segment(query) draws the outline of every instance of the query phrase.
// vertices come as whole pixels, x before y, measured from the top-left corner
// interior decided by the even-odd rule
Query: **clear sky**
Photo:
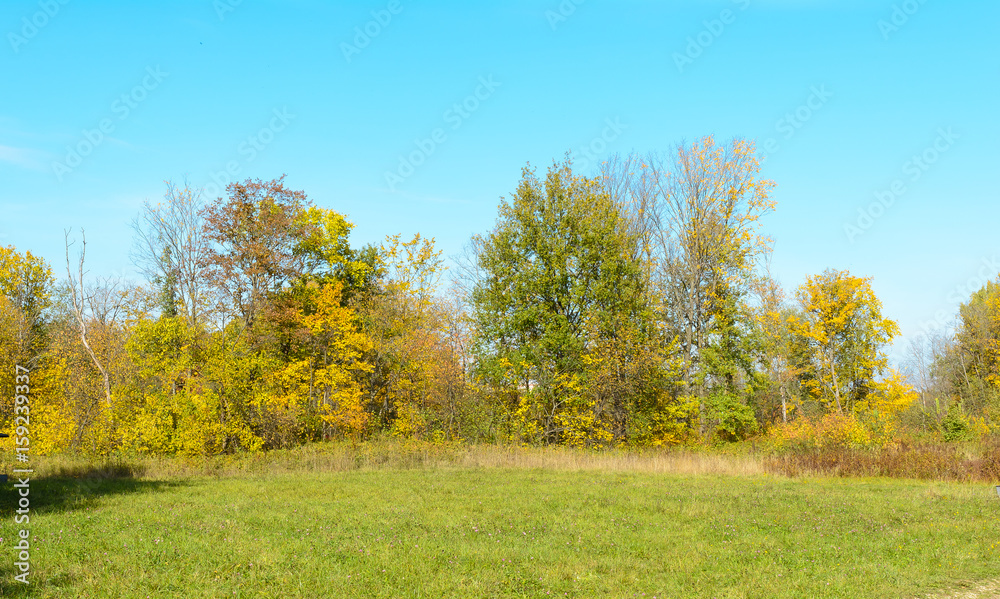
[[[947,323],[970,292],[1000,271],[998,165],[1000,66],[1000,4],[994,0],[673,0],[509,0],[504,2],[255,0],[140,2],[64,0],[6,0],[0,11],[0,242],[40,254],[64,274],[63,230],[85,228],[91,275],[137,274],[129,259],[130,223],[144,200],[162,197],[165,180],[188,181],[211,192],[230,175],[268,179],[287,173],[289,186],[304,190],[315,203],[344,213],[357,226],[351,241],[359,246],[393,233],[433,235],[447,255],[457,255],[468,238],[493,226],[498,200],[514,190],[525,162],[543,168],[570,149],[585,168],[612,152],[660,150],[703,136],[755,138],[767,155],[764,175],[776,181],[777,211],[763,223],[775,240],[772,271],[788,290],[829,266],[872,278],[887,312],[911,338],[936,317]]]

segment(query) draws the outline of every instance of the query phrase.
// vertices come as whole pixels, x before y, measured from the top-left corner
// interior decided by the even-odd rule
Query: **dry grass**
[[[356,470],[433,468],[534,469],[569,471],[616,471],[662,473],[685,475],[724,475],[747,476],[767,474],[764,461],[760,456],[699,452],[679,450],[641,451],[612,450],[599,452],[557,447],[539,448],[508,446],[439,445],[409,441],[377,441],[358,444],[344,443],[320,443],[294,449],[255,454],[202,457],[118,457],[98,459],[66,454],[33,458],[35,477],[83,478],[135,478],[160,479],[211,476],[225,477],[252,474],[262,475],[289,472],[335,472]],[[0,466],[9,470],[15,466],[8,463]]]
[[[437,444],[389,439],[358,443],[340,442],[312,444],[299,448],[261,453],[202,457],[165,457],[145,456],[96,459],[72,455],[32,457],[36,477],[82,478],[129,478],[164,479],[212,476],[217,477],[278,474],[288,472],[338,472],[359,470],[456,468],[475,469],[537,469],[559,471],[640,472],[685,475],[722,475],[739,476],[774,475],[796,477],[880,477],[967,482],[1000,482],[1000,442],[973,449],[949,444],[923,445],[880,450],[857,450],[839,447],[797,451],[768,455],[758,453],[740,454],[682,449],[633,451],[629,450],[590,451],[560,447],[534,447]],[[0,462],[0,467],[9,472],[16,466]]]
[[[995,440],[974,448],[942,443],[895,447],[878,450],[861,450],[838,447],[795,451],[767,458],[765,465],[771,471],[794,477],[808,476],[881,477],[991,483],[1000,482],[1000,443]]]
[[[635,452],[619,451],[598,453],[562,448],[519,448],[485,447],[466,452],[457,465],[466,467],[570,470],[625,471],[690,475],[731,475],[746,476],[767,474],[763,460],[756,456],[684,451]]]
[[[940,594],[935,594],[927,597],[926,599],[995,599],[1000,598],[1000,581],[992,581],[984,583],[980,583],[971,587]]]

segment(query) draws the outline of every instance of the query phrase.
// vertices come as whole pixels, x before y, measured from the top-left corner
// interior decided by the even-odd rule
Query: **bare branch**
[[[79,256],[77,275],[75,280],[71,267],[69,252],[70,243],[69,238],[70,230],[65,231],[65,239],[67,274],[70,287],[73,309],[73,314],[77,324],[83,346],[102,377],[105,397],[108,406],[113,407],[109,376],[105,367],[101,363],[92,348],[88,340],[87,321],[84,307],[90,302],[90,298],[85,295],[84,286],[84,267],[86,244],[85,233],[81,228],[81,250]]]

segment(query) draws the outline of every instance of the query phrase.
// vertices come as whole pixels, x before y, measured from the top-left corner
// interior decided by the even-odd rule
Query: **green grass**
[[[31,588],[13,582],[14,497],[9,487],[2,492],[0,591],[5,596],[60,597],[555,597],[908,597],[1000,575],[1000,545],[996,535],[1000,504],[991,487],[878,479],[791,479],[767,476],[716,476],[582,470],[432,467],[321,472],[311,471],[155,480],[123,478],[88,483],[70,478],[32,480]]]

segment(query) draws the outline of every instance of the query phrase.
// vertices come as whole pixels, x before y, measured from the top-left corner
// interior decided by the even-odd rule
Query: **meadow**
[[[31,586],[13,581],[14,493],[8,484],[2,492],[0,591],[4,597],[687,597],[928,597],[983,585],[1000,575],[1000,549],[995,526],[1000,503],[991,485],[873,478],[788,477],[768,473],[757,458],[716,454],[580,452],[565,449],[449,448],[373,444],[312,446],[285,452],[191,460],[176,458],[89,463],[79,458],[36,458],[39,477],[31,480]]]

